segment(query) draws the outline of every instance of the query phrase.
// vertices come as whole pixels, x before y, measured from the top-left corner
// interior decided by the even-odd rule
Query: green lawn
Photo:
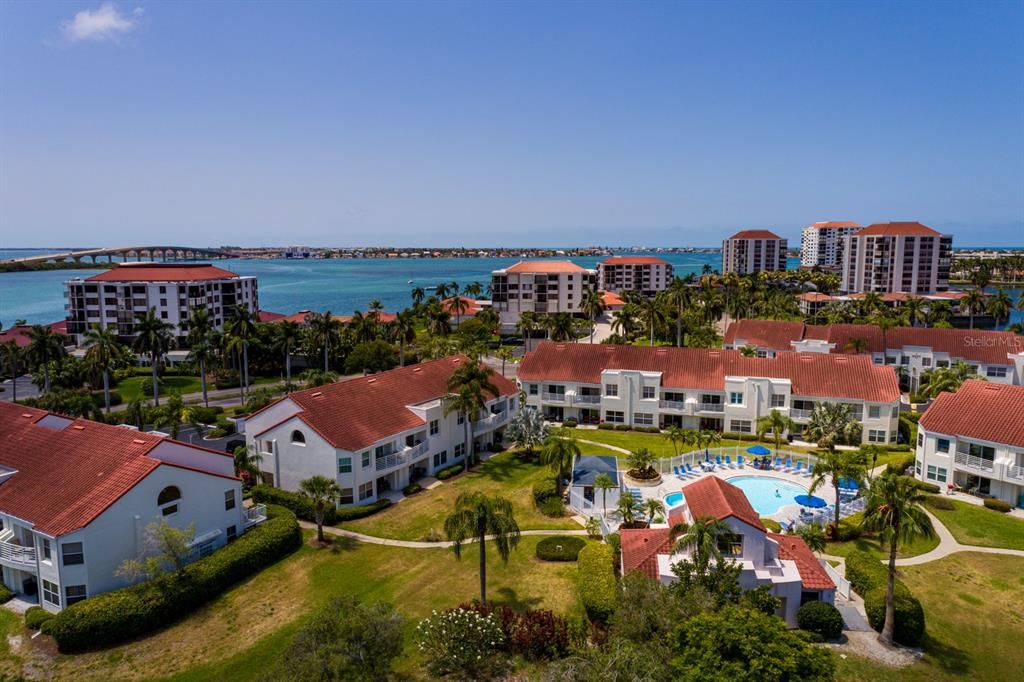
[[[1020,519],[973,504],[952,500],[956,510],[942,510],[929,507],[930,511],[948,528],[957,541],[963,544],[1024,550],[1024,520]]]
[[[676,455],[674,447],[662,434],[658,434],[628,431],[620,431],[593,429],[580,429],[564,429],[563,433],[568,437],[597,442],[622,448],[632,451],[642,448],[646,448],[660,457],[671,457]],[[741,446],[742,450],[757,444],[751,441],[741,441],[733,439],[723,439],[717,447],[726,447]],[[783,443],[783,449],[799,452],[813,452],[808,448],[802,448]],[[692,446],[682,445],[679,450],[684,453],[693,450]],[[761,442],[766,447],[774,451],[774,442]],[[607,454],[614,454],[620,457],[626,457],[621,453],[608,450]],[[606,454],[604,450],[600,454]]]
[[[855,540],[844,542],[828,542],[824,553],[844,557],[854,551],[864,551],[876,555],[881,560],[888,560],[888,544],[883,548],[876,537],[863,536]],[[898,548],[897,557],[902,558],[916,556],[926,553],[938,546],[939,540],[937,536],[930,539],[918,539],[908,545],[903,545]]]
[[[491,495],[502,495],[513,503],[516,519],[521,529],[580,529],[579,525],[567,517],[555,518],[542,515],[533,503],[532,488],[535,482],[554,475],[550,468],[522,461],[514,452],[496,455],[476,469],[431,489],[412,496],[385,510],[367,518],[341,524],[346,529],[375,536],[409,540],[420,540],[431,528],[442,534],[444,520],[454,507],[455,499],[463,492],[481,492]]]
[[[166,376],[161,379],[161,395],[165,396],[174,391],[184,394],[201,391],[201,383],[198,377],[180,376]],[[126,379],[118,384],[114,388],[119,391],[125,403],[135,400],[149,399],[143,394],[143,384],[150,385],[152,380],[150,376],[137,376]]]
[[[12,653],[8,637],[19,634],[23,622],[20,616],[6,609],[0,609],[0,679],[19,679],[22,672],[22,662],[20,658]]]
[[[921,601],[926,615],[927,630],[923,660],[907,668],[896,669],[876,664],[858,657],[837,658],[837,680],[856,682],[930,682],[938,680],[971,680],[994,682],[1019,680],[1024,669],[1024,648],[1019,645],[1024,636],[1024,615],[1019,607],[1024,601],[1024,558],[974,553],[958,553],[940,561],[901,569],[901,578]]]
[[[404,549],[339,540],[332,548],[320,550],[306,546],[298,552],[229,591],[193,615],[152,636],[122,646],[75,656],[58,656],[50,662],[52,679],[153,679],[155,675],[180,681],[219,679],[224,680],[251,680],[274,663],[304,619],[333,595],[355,594],[366,600],[388,600],[408,619],[406,649],[400,661],[401,672],[418,676],[420,661],[411,638],[416,619],[478,597],[477,561],[475,551],[457,561],[449,549]],[[539,537],[524,537],[505,566],[492,549],[488,554],[488,600],[517,607],[547,608],[566,615],[577,610],[576,563],[541,563],[534,554]]]

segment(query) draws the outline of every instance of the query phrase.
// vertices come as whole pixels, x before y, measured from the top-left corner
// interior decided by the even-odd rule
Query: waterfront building
[[[944,489],[950,486],[981,496],[998,498],[1014,506],[1024,507],[1024,387],[968,379],[955,393],[943,392],[920,418],[916,448],[915,475],[918,479],[938,485]]]
[[[967,294],[964,290],[949,290],[927,294],[915,294],[900,292],[891,292],[878,294],[881,303],[888,308],[899,309],[910,299],[922,299],[925,303],[940,302],[949,303],[951,313],[949,319],[950,324],[955,327],[968,327],[989,328],[995,326],[996,322],[995,318],[984,310],[970,311],[960,304]],[[798,303],[801,314],[809,318],[818,315],[831,304],[854,303],[864,300],[868,294],[860,293],[829,295],[818,292],[805,292],[798,295]],[[983,292],[982,296],[990,295]]]
[[[737,350],[551,343],[547,341],[523,358],[518,370],[518,380],[527,397],[526,404],[541,409],[546,419],[558,422],[573,418],[580,423],[601,423],[711,430],[748,434],[755,433],[757,420],[776,409],[802,426],[807,424],[814,406],[825,401],[848,404],[853,418],[863,424],[863,443],[896,443],[900,392],[894,369],[873,364],[869,357],[812,353],[779,353],[770,358],[745,357]]]
[[[171,333],[182,346],[188,333],[188,319],[196,310],[206,309],[215,329],[222,330],[224,323],[230,319],[230,310],[238,304],[255,313],[259,308],[257,282],[255,276],[245,276],[208,264],[139,263],[126,263],[84,279],[72,279],[66,283],[68,334],[73,336],[80,346],[85,334],[95,323],[104,328],[113,328],[123,341],[131,340],[135,335],[136,315],[154,309],[160,319],[171,325]]]
[[[0,331],[0,345],[7,343],[13,343],[20,348],[26,348],[31,342],[30,333],[34,325],[25,325],[15,325],[4,330]],[[51,332],[58,336],[67,337],[67,322],[63,320],[49,324],[41,325],[49,328]]]
[[[801,267],[812,268],[816,267],[824,270],[837,271],[841,269],[843,249],[845,237],[849,236],[861,228],[857,223],[849,221],[820,221],[807,226],[801,233]]]
[[[797,627],[796,614],[800,607],[811,600],[834,604],[836,588],[826,569],[800,537],[769,532],[741,489],[715,476],[708,476],[681,487],[685,504],[670,510],[668,523],[654,523],[650,528],[638,529],[620,528],[621,551],[620,568],[623,576],[636,569],[666,586],[678,580],[671,567],[682,560],[692,560],[692,550],[674,547],[672,528],[681,523],[691,523],[699,518],[712,517],[727,525],[732,534],[719,545],[723,558],[739,565],[739,587],[745,591],[768,585],[771,594],[782,601],[777,613],[791,627]]]
[[[897,327],[885,330],[875,325],[847,324],[825,325],[810,325],[800,322],[768,320],[741,320],[729,324],[723,343],[724,347],[736,349],[748,346],[755,348],[760,356],[771,357],[780,352],[862,354],[871,358],[874,363],[897,367],[904,385],[913,393],[919,389],[922,376],[928,369],[946,367],[957,361],[963,361],[991,383],[1024,384],[1024,337],[1009,332],[939,328]]]
[[[474,317],[485,308],[490,306],[490,301],[483,301],[464,296],[453,296],[441,302],[442,309],[450,315],[450,327],[454,330],[463,322]]]
[[[342,490],[340,505],[366,504],[400,491],[410,483],[465,460],[467,443],[478,451],[486,450],[491,443],[501,443],[506,425],[518,407],[516,385],[495,373],[490,379],[500,394],[487,400],[485,411],[471,417],[467,426],[461,413],[446,413],[443,400],[450,393],[446,385],[456,368],[472,360],[464,356],[452,356],[289,394],[250,416],[246,423],[246,442],[260,453],[262,477],[266,483],[290,491],[298,491],[301,481],[318,474],[336,481]]]
[[[782,238],[768,230],[754,230],[740,231],[723,241],[722,252],[722,274],[731,272],[742,275],[753,274],[764,271],[786,271],[787,255],[787,240]]]
[[[514,330],[522,312],[531,311],[540,314],[565,313],[581,315],[580,307],[585,291],[597,289],[597,272],[582,267],[566,260],[533,260],[519,262],[509,267],[493,271],[491,284],[492,306],[499,312],[502,328],[506,331]]]
[[[4,586],[19,595],[38,596],[40,605],[51,613],[96,594],[128,585],[131,580],[116,574],[123,561],[140,557],[145,550],[146,526],[154,522],[165,522],[179,529],[194,528],[192,558],[204,557],[266,518],[265,507],[243,509],[241,482],[235,475],[232,456],[176,441],[163,436],[81,419],[73,419],[20,405],[0,401],[0,519],[0,561]]]
[[[918,222],[890,222],[874,224],[844,237],[842,269],[840,288],[844,293],[889,292],[903,292],[917,294],[926,294],[948,291],[952,253],[952,236],[942,234]]]
[[[620,294],[625,291],[632,291],[647,297],[653,296],[669,287],[673,278],[673,266],[663,259],[651,256],[613,256],[598,263],[597,269],[598,279],[598,288],[604,291]]]

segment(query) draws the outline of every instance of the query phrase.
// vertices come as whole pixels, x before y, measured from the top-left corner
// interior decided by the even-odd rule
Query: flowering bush
[[[505,646],[505,638],[498,616],[492,613],[485,614],[471,608],[460,607],[443,612],[434,611],[431,616],[421,621],[416,628],[416,638],[420,652],[426,658],[429,669],[436,675],[450,674],[469,679],[480,679],[488,676],[498,663],[496,653]]]
[[[557,658],[565,655],[569,648],[569,626],[567,620],[548,610],[538,610],[530,609],[520,613],[505,605],[496,607],[474,603],[460,605],[459,609],[475,611],[480,614],[496,616],[504,635],[507,651],[533,659],[544,658]]]

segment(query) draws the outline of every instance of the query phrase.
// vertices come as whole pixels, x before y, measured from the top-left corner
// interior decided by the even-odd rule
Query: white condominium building
[[[493,271],[491,286],[492,307],[500,314],[501,324],[504,329],[514,329],[522,312],[531,311],[541,314],[558,313],[579,314],[584,291],[597,289],[597,271],[583,268],[569,261],[559,260],[534,260],[519,262],[507,268]]]
[[[147,526],[158,521],[183,529],[193,526],[192,559],[207,555],[266,518],[265,506],[243,509],[241,485],[231,456],[157,435],[81,419],[73,419],[0,400],[0,513],[0,563],[4,585],[17,594],[38,595],[40,605],[51,613],[99,593],[126,586],[131,581],[116,574],[123,561],[138,558],[151,549],[145,542]]]
[[[869,357],[807,353],[780,353],[772,358],[745,357],[736,350],[693,348],[655,348],[546,342],[525,356],[518,369],[518,379],[527,396],[527,404],[541,409],[549,421],[576,419],[579,423],[603,423],[713,430],[738,433],[755,433],[757,420],[775,409],[804,426],[816,405],[823,402],[848,404],[852,418],[863,424],[863,443],[896,443],[900,392],[893,368],[874,364]]]
[[[213,324],[219,331],[230,315],[230,308],[241,304],[254,313],[259,309],[256,277],[243,276],[209,264],[179,264],[139,262],[123,264],[82,280],[74,279],[67,282],[68,333],[81,345],[83,336],[94,324],[115,329],[118,336],[125,340],[132,338],[135,332],[136,315],[155,308],[158,317],[172,326],[172,335],[180,340],[188,334],[188,319],[196,310],[206,309]]]
[[[603,291],[618,293],[626,291],[633,291],[649,297],[667,289],[673,280],[673,266],[661,258],[649,256],[614,256],[598,263],[598,287]]]
[[[722,274],[730,272],[742,275],[753,274],[763,271],[785,271],[787,262],[787,241],[768,230],[745,230],[737,233],[723,241],[722,252],[723,261]]]
[[[844,238],[859,230],[861,226],[854,222],[846,221],[820,221],[812,224],[803,229],[801,236],[801,266],[809,268],[817,267],[828,270],[841,270]]]
[[[443,399],[450,393],[446,385],[455,369],[471,360],[464,356],[453,356],[289,394],[247,418],[246,443],[257,448],[262,458],[260,465],[265,482],[286,490],[297,491],[302,480],[318,474],[335,480],[342,489],[340,506],[370,503],[425,476],[465,460],[468,445],[479,451],[501,441],[505,425],[518,406],[516,385],[496,374],[490,378],[499,395],[491,396],[484,411],[465,422],[462,413],[446,413]]]
[[[920,419],[916,451],[915,476],[921,480],[936,484],[944,489],[951,485],[978,495],[996,497],[1014,506],[1024,508],[1024,387],[1003,385],[968,379],[956,393],[942,392]]]
[[[917,222],[891,222],[874,224],[845,237],[840,288],[845,292],[900,292],[926,294],[948,290],[952,248],[952,236],[942,234]]]

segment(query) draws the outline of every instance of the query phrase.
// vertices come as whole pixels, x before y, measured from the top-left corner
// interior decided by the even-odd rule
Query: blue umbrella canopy
[[[850,479],[844,478],[840,478],[839,483],[839,488],[849,490],[855,490],[859,489],[859,485],[854,481]]]
[[[746,452],[753,455],[757,455],[761,456],[770,454],[770,450],[762,445],[755,445],[747,448]]]
[[[799,495],[794,498],[797,503],[801,505],[813,508],[818,508],[825,507],[828,503],[822,498],[811,495]]]

